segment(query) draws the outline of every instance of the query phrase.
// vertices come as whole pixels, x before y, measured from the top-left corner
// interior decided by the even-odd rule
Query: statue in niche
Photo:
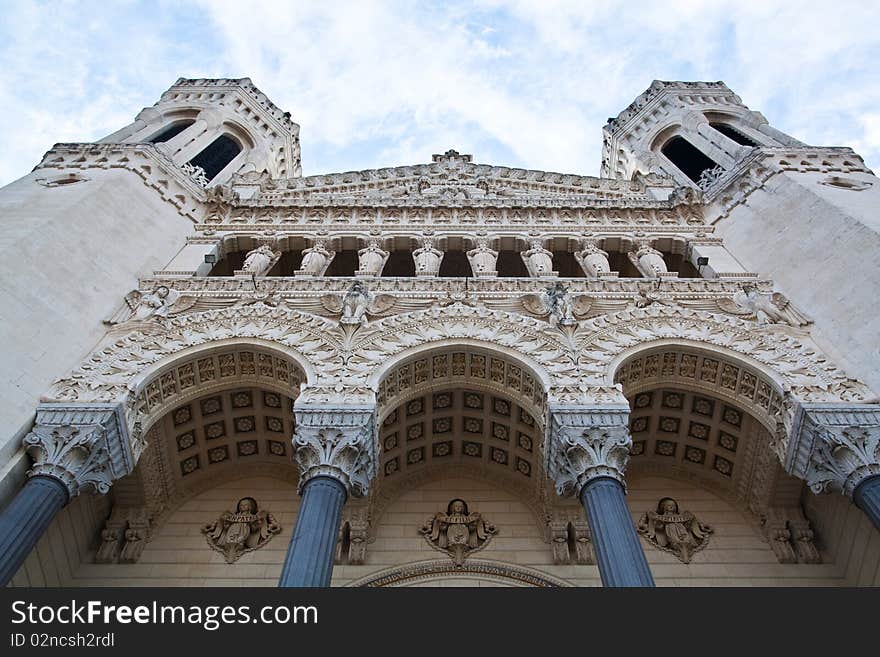
[[[425,239],[420,248],[413,251],[413,257],[417,276],[437,276],[442,261],[443,253],[435,247],[433,241],[429,239]]]
[[[575,254],[576,258],[580,261],[587,274],[592,277],[597,277],[604,274],[609,274],[611,270],[607,252],[598,247],[595,241],[591,239],[585,239],[582,244],[583,249]]]
[[[375,241],[371,241],[368,246],[358,251],[359,261],[359,273],[367,275],[375,276],[379,275],[389,255],[389,253],[381,249]]]
[[[446,513],[438,512],[426,521],[419,531],[433,548],[447,553],[458,567],[462,566],[467,556],[471,553],[485,547],[491,538],[497,531],[494,525],[484,520],[479,512],[470,513],[466,502],[459,498],[449,501]]]
[[[530,249],[524,252],[523,256],[528,259],[530,264],[533,275],[538,277],[551,275],[553,271],[552,253],[544,247],[540,240],[533,240],[530,244]]]
[[[709,526],[699,522],[693,514],[687,511],[680,513],[678,503],[673,498],[665,497],[660,500],[656,512],[650,511],[642,515],[638,525],[638,532],[646,537],[649,542],[660,549],[674,554],[684,563],[689,563],[694,553],[704,548],[708,544],[709,536],[714,530]]]
[[[494,272],[498,256],[498,252],[490,248],[487,240],[479,240],[476,248],[469,251],[466,254],[470,261],[475,275],[486,273]]]
[[[216,520],[204,526],[202,530],[209,545],[215,550],[223,554],[228,563],[233,563],[244,554],[262,547],[275,535],[281,532],[281,528],[272,514],[265,511],[259,511],[257,503],[253,497],[245,497],[239,500],[235,512],[225,512]]]
[[[627,253],[630,260],[643,276],[647,278],[655,278],[667,273],[669,273],[661,252],[653,248],[647,240],[643,240],[638,243],[638,248],[635,253]]]
[[[782,293],[761,293],[752,283],[743,283],[740,291],[734,294],[731,302],[727,300],[719,300],[718,305],[724,310],[734,314],[750,316],[755,319],[760,326],[764,326],[768,324],[783,324],[797,328],[810,324],[811,320],[794,306]]]
[[[260,277],[265,276],[281,257],[281,251],[273,250],[271,246],[267,245],[262,245],[247,253],[241,270],[249,273],[256,277]]]
[[[304,274],[314,276],[321,276],[333,254],[325,248],[322,242],[316,242],[313,247],[303,250],[302,254],[303,256],[301,266],[299,271]]]

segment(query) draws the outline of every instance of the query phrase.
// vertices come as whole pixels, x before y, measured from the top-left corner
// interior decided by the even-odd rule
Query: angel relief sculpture
[[[585,314],[589,310],[590,300],[584,296],[573,299],[568,290],[560,281],[553,285],[549,286],[540,294],[528,294],[523,296],[522,305],[528,312],[541,316],[547,316],[551,326],[567,326],[576,324],[575,315]]]
[[[709,526],[699,522],[691,512],[679,512],[679,505],[673,498],[665,497],[660,500],[656,512],[650,511],[642,515],[638,525],[638,532],[646,537],[649,542],[660,549],[675,554],[683,563],[689,563],[693,554],[706,546],[713,529]]]
[[[257,503],[253,497],[245,497],[239,500],[235,512],[225,512],[216,520],[204,526],[202,530],[209,545],[215,550],[223,554],[228,563],[233,563],[244,554],[262,547],[274,536],[281,532],[281,528],[272,514],[265,511],[259,511]]]
[[[446,513],[438,512],[426,521],[419,531],[433,548],[447,553],[452,559],[456,566],[462,566],[465,559],[469,554],[485,547],[497,530],[492,524],[484,520],[479,512],[470,513],[467,504],[464,500],[457,498],[449,502]]]
[[[137,290],[130,291],[124,298],[124,303],[110,318],[103,320],[105,324],[113,325],[131,321],[146,321],[166,318],[171,312],[179,312],[196,302],[190,297],[184,297],[178,292],[166,286],[162,285],[149,292],[143,293]]]
[[[771,324],[783,324],[797,328],[805,326],[811,323],[810,318],[800,311],[781,293],[761,293],[753,284],[743,283],[740,291],[734,294],[731,301],[725,299],[718,301],[718,306],[723,310],[732,314],[746,316],[756,320],[760,326]]]

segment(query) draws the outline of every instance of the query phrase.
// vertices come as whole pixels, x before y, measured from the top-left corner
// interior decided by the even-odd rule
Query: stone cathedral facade
[[[28,175],[0,190],[3,363],[0,446],[0,580],[15,586],[164,585],[326,586],[880,585],[880,289],[880,182],[850,148],[809,146],[775,129],[721,82],[656,82],[603,128],[604,148],[600,178],[478,163],[478,156],[449,150],[422,164],[302,176],[298,125],[247,79],[180,79],[131,124],[95,143],[55,144]]]

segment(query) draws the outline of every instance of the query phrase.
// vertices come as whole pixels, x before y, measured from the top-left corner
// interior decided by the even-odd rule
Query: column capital
[[[624,483],[624,474],[629,458],[632,441],[628,427],[629,405],[574,408],[570,407],[550,409],[548,415],[548,432],[546,444],[546,471],[555,484],[559,494],[565,496],[579,493],[590,480],[600,477],[608,477]]]
[[[306,482],[318,476],[330,477],[340,482],[349,494],[358,497],[366,496],[376,473],[378,460],[378,433],[376,427],[375,406],[319,406],[315,407],[303,406],[295,409],[296,427],[293,439],[294,457],[299,467],[300,475],[299,489],[301,493]]]
[[[785,469],[792,474],[804,479],[814,493],[839,492],[851,497],[859,484],[869,477],[880,474],[880,406],[873,404],[799,404],[795,407],[789,444],[785,460]]]
[[[121,405],[69,405],[43,404],[38,407],[35,426],[23,440],[23,445],[34,463],[27,476],[47,476],[59,480],[66,488],[70,498],[89,490],[107,494],[113,481],[131,472],[135,466]]]

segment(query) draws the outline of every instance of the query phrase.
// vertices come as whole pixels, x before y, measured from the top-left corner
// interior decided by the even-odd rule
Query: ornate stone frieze
[[[23,445],[33,461],[29,476],[41,475],[56,478],[66,486],[71,498],[85,491],[108,492],[113,481],[131,472],[143,445],[131,443],[120,405],[46,405],[38,406],[35,426],[23,440]]]
[[[851,497],[855,489],[865,478],[880,474],[880,405],[876,404],[798,404],[792,422],[791,435],[785,459],[785,467],[791,474],[803,478],[815,493],[832,491],[841,492]]]
[[[296,411],[296,430],[293,438],[294,456],[300,471],[300,490],[309,479],[319,476],[327,476],[339,480],[352,496],[361,497],[366,495],[375,476],[378,462],[378,437],[376,429],[375,407],[349,406],[302,407],[298,403]]]
[[[438,512],[428,519],[419,530],[430,546],[448,554],[458,568],[462,566],[466,558],[471,554],[486,547],[497,531],[494,525],[483,518],[479,512],[470,512],[464,500],[456,498],[448,503],[446,513]]]
[[[666,496],[658,502],[657,510],[644,513],[639,521],[637,529],[652,545],[664,551],[674,554],[684,563],[689,563],[694,553],[704,548],[708,543],[710,534],[714,531],[713,528],[701,522],[689,511],[679,511],[678,501]]]
[[[581,488],[590,480],[597,477],[611,477],[623,483],[632,443],[628,427],[629,406],[610,406],[605,407],[583,408],[550,408],[549,413],[549,425],[547,434],[545,457],[547,474],[554,483],[559,494],[565,496],[580,493]]]
[[[404,586],[413,582],[426,581],[451,576],[468,576],[522,586],[547,587],[561,587],[570,586],[566,581],[533,570],[502,563],[467,560],[459,567],[447,559],[443,561],[436,561],[411,564],[403,567],[395,567],[353,582],[350,586],[365,587],[381,587]]]
[[[238,501],[235,512],[225,512],[217,519],[205,525],[202,530],[210,547],[223,555],[227,563],[233,563],[246,553],[261,548],[282,530],[274,516],[266,510],[260,510],[255,499],[251,497],[244,497]]]

